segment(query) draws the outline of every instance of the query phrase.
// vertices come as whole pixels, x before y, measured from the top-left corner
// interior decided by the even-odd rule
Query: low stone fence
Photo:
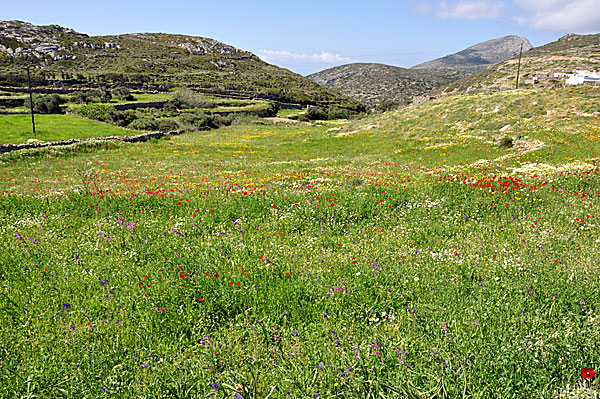
[[[133,103],[113,104],[114,109],[121,111],[141,108],[155,108],[159,109],[163,107],[168,101],[154,101],[152,102],[137,102]]]
[[[0,98],[0,107],[10,108],[22,106],[26,103],[24,98]]]
[[[272,116],[269,109],[260,109],[256,110],[250,110],[228,111],[204,111],[204,113],[208,114],[226,116],[231,114],[240,115],[250,115],[254,116],[263,117]]]
[[[61,146],[84,142],[98,141],[117,140],[130,143],[143,142],[152,139],[156,139],[167,136],[183,134],[184,130],[176,130],[178,131],[162,132],[149,132],[132,136],[115,136],[80,139],[73,139],[60,141],[46,142],[33,142],[17,144],[4,144],[0,145],[0,154],[18,150],[47,147],[52,146]]]

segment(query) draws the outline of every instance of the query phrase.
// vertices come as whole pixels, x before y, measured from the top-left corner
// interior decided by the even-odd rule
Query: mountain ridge
[[[443,71],[438,74],[432,74],[422,71],[376,63],[353,63],[330,68],[307,77],[320,84],[338,91],[366,104],[372,106],[387,100],[403,103],[410,101],[413,96],[418,96],[431,90],[449,83],[463,76],[463,72],[455,71]]]
[[[523,43],[524,52],[532,46],[527,39],[515,35],[511,35],[478,43],[459,52],[407,68],[375,63],[359,63],[347,64],[327,69],[307,76],[314,81],[364,103],[370,106],[374,106],[386,100],[390,100],[402,103],[410,101],[413,97],[422,96],[466,77],[494,64],[491,63],[510,59]]]
[[[521,44],[523,45],[523,52],[529,51],[533,47],[529,41],[523,37],[515,35],[509,35],[478,43],[458,52],[413,66],[411,69],[454,69],[469,72],[475,72],[511,58],[519,52]]]
[[[531,49],[523,54],[520,65],[520,80],[519,87],[525,87],[546,86],[551,87],[564,85],[566,77],[556,78],[553,73],[562,73],[578,70],[600,70],[600,34],[581,35],[569,33],[552,42]],[[435,95],[451,94],[468,91],[484,91],[510,89],[515,87],[518,64],[518,55],[508,60],[485,69],[451,83],[448,86],[434,90]]]

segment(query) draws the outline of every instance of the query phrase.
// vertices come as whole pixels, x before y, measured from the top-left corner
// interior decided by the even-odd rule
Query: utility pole
[[[31,84],[30,73],[30,69],[29,69],[31,65],[27,65],[27,71],[29,90],[30,103],[30,107],[32,122],[33,134],[35,134],[35,126],[34,115],[33,104],[32,93]]]
[[[518,67],[516,81],[515,89],[518,89],[519,79],[520,68],[521,62],[522,50],[523,44],[521,43],[519,55]]]

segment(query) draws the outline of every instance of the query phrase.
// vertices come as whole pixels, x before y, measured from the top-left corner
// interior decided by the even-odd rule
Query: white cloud
[[[482,0],[458,0],[450,3],[446,1],[442,1],[437,5],[436,16],[441,19],[467,19],[471,20],[478,19],[492,19],[497,18],[502,15],[505,5],[502,1]]]
[[[598,33],[600,30],[600,5],[598,0],[515,0],[515,4],[522,10],[514,19],[516,22],[525,27],[538,30],[548,30],[560,32],[585,33]]]
[[[334,54],[323,51],[320,53],[315,53],[311,55],[307,54],[303,54],[286,51],[261,50],[259,53],[260,58],[267,62],[273,63],[274,62],[292,63],[301,64],[330,64],[345,63],[353,61],[350,58],[341,56],[340,54]]]
[[[418,2],[414,5],[414,9],[417,13],[424,14],[429,14],[431,11],[431,7],[429,4],[422,2]]]

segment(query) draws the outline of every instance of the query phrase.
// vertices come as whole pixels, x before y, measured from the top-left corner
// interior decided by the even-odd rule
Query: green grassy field
[[[73,115],[35,115],[36,131],[35,136],[32,131],[31,115],[0,115],[0,144],[12,143],[15,144],[25,142],[30,139],[37,139],[43,141],[49,141],[66,140],[74,138],[87,138],[111,136],[120,136],[140,134],[142,132],[120,128],[115,126],[91,120],[86,119]]]
[[[0,186],[0,306],[0,397],[297,398],[505,398],[594,397],[598,391],[598,378],[583,379],[581,368],[600,369],[600,242],[598,238],[600,183],[598,119],[599,89],[576,91],[521,91],[447,98],[345,124],[316,126],[234,126],[151,142],[103,147],[54,158],[49,150],[1,155]],[[513,138],[513,146],[498,146],[502,137]]]

